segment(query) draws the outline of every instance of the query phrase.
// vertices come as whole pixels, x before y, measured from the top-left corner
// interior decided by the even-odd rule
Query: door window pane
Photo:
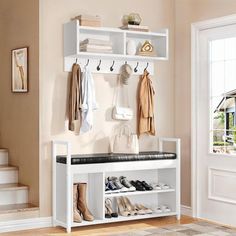
[[[212,96],[218,96],[223,95],[225,89],[224,88],[224,79],[225,73],[224,68],[225,64],[224,61],[218,61],[216,62],[212,62],[211,65],[211,76],[212,92]]]
[[[221,39],[219,40],[215,40],[211,41],[211,61],[215,61],[224,60],[225,54],[225,39]]]
[[[227,38],[229,39],[225,39],[225,59],[228,60],[232,59],[236,59],[236,38]]]
[[[210,93],[210,120],[211,118],[210,127],[210,152],[215,153],[236,154],[236,38],[227,38],[229,39],[215,40],[210,42],[210,56],[209,60],[210,70],[210,86],[211,84]]]

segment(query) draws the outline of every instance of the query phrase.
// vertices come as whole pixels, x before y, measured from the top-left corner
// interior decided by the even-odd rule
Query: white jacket
[[[93,125],[93,111],[97,109],[98,108],[95,95],[95,88],[93,79],[92,74],[88,67],[86,65],[82,76],[82,103],[81,108],[82,114],[81,112],[82,118],[81,127],[80,132],[83,133],[87,132],[92,129]]]

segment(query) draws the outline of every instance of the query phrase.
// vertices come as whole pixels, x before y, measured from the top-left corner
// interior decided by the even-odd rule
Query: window
[[[236,37],[230,38],[210,41],[210,52],[209,56],[210,70],[210,116],[211,120],[210,127],[210,152],[215,153],[236,154]]]

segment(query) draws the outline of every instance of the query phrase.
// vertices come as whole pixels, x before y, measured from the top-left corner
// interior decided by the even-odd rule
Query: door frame
[[[198,80],[200,67],[199,62],[200,58],[199,53],[199,36],[201,31],[214,28],[221,27],[229,25],[236,24],[236,14],[227,16],[216,18],[204,21],[197,22],[191,24],[191,198],[192,216],[198,218],[199,218],[199,201],[198,197],[199,189],[199,182],[197,176],[198,161],[197,154],[198,156],[197,147],[197,138],[198,132],[197,121],[197,117],[198,113],[197,108],[198,106],[196,97],[198,93],[198,87],[199,89]]]

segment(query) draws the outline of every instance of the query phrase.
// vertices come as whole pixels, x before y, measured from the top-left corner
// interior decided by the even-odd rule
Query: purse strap
[[[121,135],[126,134],[130,137],[131,135],[131,127],[129,125],[125,124],[126,125],[122,125],[119,132],[119,136],[123,136]],[[127,133],[125,132],[128,131]]]
[[[114,105],[117,106],[118,106],[119,95],[122,84],[121,81],[121,76],[119,73],[117,80],[116,90],[115,95],[115,101]],[[129,102],[128,89],[126,92],[127,104],[127,106],[130,108]]]

